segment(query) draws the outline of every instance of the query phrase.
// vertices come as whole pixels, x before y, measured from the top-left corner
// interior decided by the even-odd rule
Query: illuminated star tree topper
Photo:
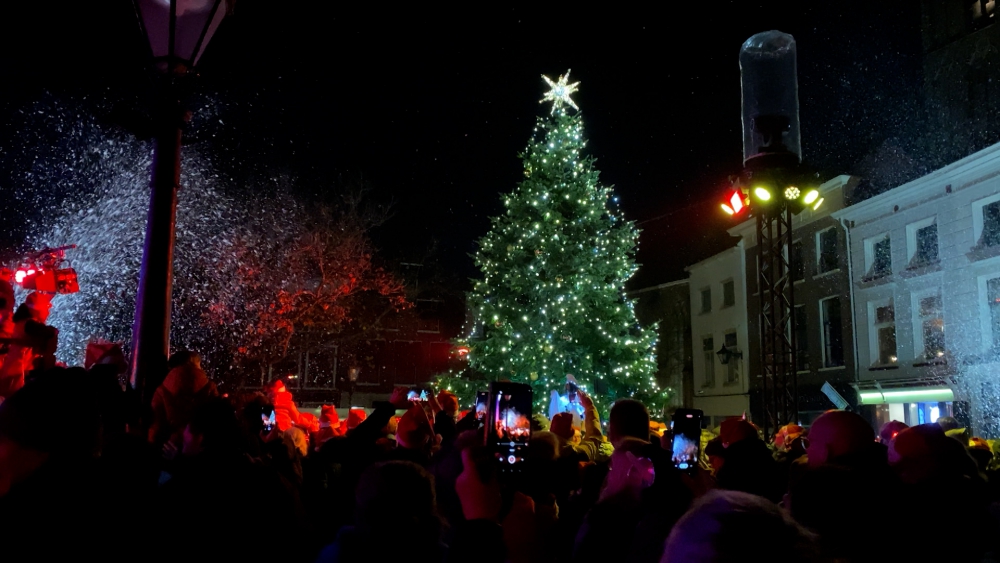
[[[553,82],[549,77],[542,75],[542,77],[551,89],[546,93],[540,103],[545,103],[547,100],[553,102],[551,110],[552,113],[564,103],[579,111],[579,108],[571,98],[570,96],[578,90],[579,81],[568,85],[568,78],[571,70],[567,70],[566,74],[560,76],[557,82]]]

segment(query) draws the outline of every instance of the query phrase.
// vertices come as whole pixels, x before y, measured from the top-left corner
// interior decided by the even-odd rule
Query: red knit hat
[[[358,408],[351,408],[348,414],[347,423],[347,430],[353,429],[356,427],[367,418],[367,414],[365,410]]]
[[[335,408],[331,405],[321,405],[321,415],[319,419],[319,423],[329,427],[338,426],[340,421],[339,416]]]
[[[744,439],[750,439],[759,438],[756,427],[749,422],[741,418],[731,418],[722,422],[720,426],[720,437],[723,445],[727,447],[732,444]]]
[[[441,408],[444,412],[451,413],[458,411],[459,406],[456,394],[447,390],[443,390],[437,395],[437,400]]]
[[[400,446],[410,448],[419,448],[426,444],[433,434],[433,432],[426,414],[420,406],[413,406],[398,421],[395,434],[397,442]]]

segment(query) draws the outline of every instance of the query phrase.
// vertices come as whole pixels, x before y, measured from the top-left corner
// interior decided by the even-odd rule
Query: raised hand
[[[407,410],[410,406],[410,402],[408,399],[408,389],[404,387],[395,387],[392,392],[389,398],[389,403],[393,405],[398,410]]]
[[[464,516],[468,520],[482,519],[497,522],[502,503],[500,488],[494,476],[489,482],[484,482],[474,458],[472,448],[462,450],[463,471],[457,478],[455,488],[461,503]]]

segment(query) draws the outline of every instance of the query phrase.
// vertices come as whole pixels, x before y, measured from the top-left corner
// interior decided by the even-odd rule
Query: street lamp
[[[133,327],[130,384],[144,407],[150,404],[153,393],[166,374],[169,341],[172,283],[172,267],[176,220],[177,192],[179,188],[181,131],[185,113],[177,97],[176,84],[198,61],[222,20],[232,9],[233,0],[133,0],[140,27],[149,42],[153,62],[160,78],[154,115],[154,151],[151,180],[150,200]]]
[[[734,358],[738,359],[742,359],[743,353],[736,350],[733,350],[723,344],[718,352],[715,352],[719,358],[721,364],[726,365]]]

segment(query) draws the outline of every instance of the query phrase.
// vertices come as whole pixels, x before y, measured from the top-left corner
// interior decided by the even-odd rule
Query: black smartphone
[[[675,467],[684,471],[694,471],[699,463],[703,411],[698,409],[677,409],[671,420],[672,446],[672,457]]]
[[[274,411],[272,410],[269,415],[262,414],[263,430],[266,432],[271,432],[276,424]]]
[[[530,424],[532,413],[533,396],[531,387],[526,384],[503,382],[494,382],[489,385],[485,438],[487,448],[493,455],[501,475],[521,472],[525,459],[530,433]]]

